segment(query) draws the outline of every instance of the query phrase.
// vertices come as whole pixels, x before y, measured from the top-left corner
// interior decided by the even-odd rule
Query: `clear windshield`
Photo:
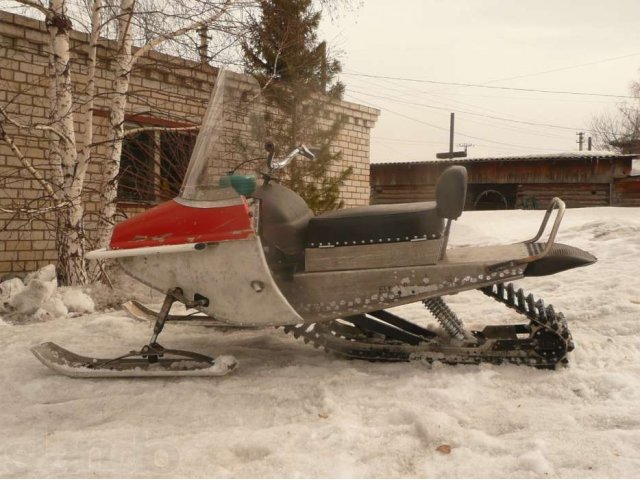
[[[200,128],[180,192],[180,197],[187,200],[206,201],[214,201],[237,197],[239,195],[223,177],[235,170],[235,174],[253,171],[258,162],[265,157],[264,144],[263,112],[259,85],[253,77],[222,70],[219,74]]]

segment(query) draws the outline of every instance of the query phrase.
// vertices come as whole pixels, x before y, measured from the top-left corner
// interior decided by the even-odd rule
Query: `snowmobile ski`
[[[51,342],[47,342],[32,348],[34,355],[46,366],[58,372],[71,377],[139,377],[184,376],[225,376],[237,366],[237,362],[233,356],[221,356],[214,358],[195,352],[165,348],[156,342],[169,316],[169,312],[174,302],[180,301],[188,308],[200,307],[207,299],[187,300],[179,287],[168,290],[161,309],[156,318],[150,342],[138,351],[133,351],[115,358],[95,358],[82,356],[69,351]]]
[[[113,359],[86,357],[73,353],[51,342],[46,342],[31,349],[34,354],[44,365],[57,372],[70,377],[86,378],[115,377],[134,377],[201,376],[224,376],[234,370],[237,365],[236,359],[231,356],[220,356],[215,359],[204,355],[178,350],[165,349],[156,344],[153,348],[145,348]]]
[[[466,332],[460,321],[440,298],[435,302],[424,302],[451,337],[442,337],[415,324],[410,329],[389,317],[389,312],[373,312],[363,320],[364,314],[326,322],[303,324],[285,327],[285,332],[325,350],[347,358],[375,361],[407,361],[418,360],[430,363],[437,361],[447,364],[512,363],[552,369],[558,365],[567,363],[567,353],[575,348],[564,315],[556,312],[551,305],[545,307],[544,303],[510,284],[506,285],[500,283],[481,289],[483,293],[529,319],[529,324],[487,326],[481,331]],[[390,318],[394,323],[388,322],[384,318]]]

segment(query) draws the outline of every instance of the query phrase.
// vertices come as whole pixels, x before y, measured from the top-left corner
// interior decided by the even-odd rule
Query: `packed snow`
[[[45,321],[65,317],[71,314],[93,313],[95,307],[92,298],[80,289],[71,287],[63,288],[58,288],[55,266],[50,265],[28,275],[23,280],[19,278],[11,278],[0,283],[0,312],[4,313],[16,323],[35,321]]]
[[[46,275],[2,284],[2,301],[0,347],[3,355],[0,396],[0,476],[5,477],[192,477],[640,477],[640,208],[591,208],[568,210],[557,241],[585,249],[598,257],[598,264],[549,277],[524,279],[518,283],[566,314],[577,346],[567,367],[553,372],[511,365],[458,366],[372,363],[342,360],[317,351],[275,329],[220,333],[208,328],[169,324],[160,338],[163,345],[206,353],[235,355],[241,365],[229,376],[217,378],[118,380],[70,379],[48,370],[28,351],[31,346],[50,340],[81,354],[115,356],[139,347],[150,338],[150,326],[118,311],[90,313],[75,317],[62,312],[91,312],[93,304],[77,292],[54,288]],[[539,211],[467,212],[452,227],[452,245],[487,244],[523,240],[534,235],[543,214]],[[449,297],[450,306],[471,326],[521,321],[506,309],[476,291]],[[397,309],[407,317],[426,324],[432,323],[423,307],[412,305]]]

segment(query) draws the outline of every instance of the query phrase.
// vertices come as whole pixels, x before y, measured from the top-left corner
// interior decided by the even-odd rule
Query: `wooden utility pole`
[[[455,116],[454,112],[451,112],[450,117],[450,131],[449,148],[449,152],[450,158],[453,158],[453,154],[454,134],[454,130]]]
[[[467,156],[467,151],[466,147],[469,146],[465,144],[465,151],[460,151],[454,152],[454,134],[455,114],[452,112],[450,115],[450,127],[449,148],[448,152],[442,152],[436,154],[436,158],[441,159],[449,159],[465,157]]]

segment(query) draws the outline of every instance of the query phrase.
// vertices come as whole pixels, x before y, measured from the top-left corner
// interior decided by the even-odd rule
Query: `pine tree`
[[[316,159],[312,161],[296,159],[288,167],[283,182],[303,197],[316,214],[342,207],[343,203],[340,199],[340,188],[352,173],[351,167],[338,172],[333,166],[341,160],[341,153],[332,151],[331,146],[341,128],[343,121],[340,117],[331,122],[324,119],[329,103],[341,99],[345,86],[334,78],[342,70],[339,61],[327,56],[326,42],[318,42],[317,33],[321,14],[313,8],[312,0],[260,0],[260,16],[251,20],[248,39],[243,46],[246,73],[253,74],[264,88],[264,95],[271,112],[267,117],[267,131],[282,155],[301,143],[316,148]]]

